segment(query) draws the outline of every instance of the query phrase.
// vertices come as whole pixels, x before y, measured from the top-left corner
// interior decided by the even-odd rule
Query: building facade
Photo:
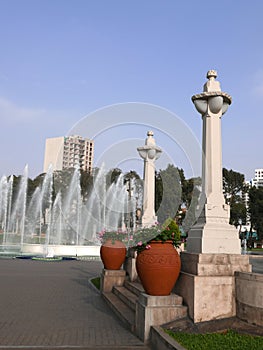
[[[44,164],[43,171],[46,173],[51,163],[54,171],[72,168],[77,166],[81,169],[85,171],[91,172],[92,171],[94,155],[94,141],[89,139],[74,135],[74,136],[61,137],[51,138],[46,139],[45,151]]]
[[[255,175],[254,179],[251,180],[252,186],[255,186],[256,188],[261,187],[263,187],[263,168],[259,169],[255,169]]]

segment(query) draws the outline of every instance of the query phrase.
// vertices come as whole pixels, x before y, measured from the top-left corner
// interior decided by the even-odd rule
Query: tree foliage
[[[179,225],[183,225],[184,230],[187,232],[189,229],[196,221],[195,215],[201,188],[201,177],[186,179],[184,173],[184,169],[177,168],[170,164],[169,164],[166,169],[155,173],[155,208],[158,215],[158,221],[162,223],[168,218],[170,217],[176,220]],[[181,209],[183,208],[187,209],[187,211]]]
[[[181,203],[181,194],[182,192],[180,175],[178,169],[173,165],[169,164],[165,170],[160,170],[156,177],[156,199],[162,201],[158,202],[156,201],[158,220],[161,224],[168,218],[170,217],[174,219],[176,216],[178,208]]]
[[[66,194],[69,188],[73,174],[75,170],[74,168],[71,168],[63,170],[55,171],[54,170],[53,177],[53,181],[54,193],[55,197],[60,191],[63,197],[67,195]]]
[[[191,186],[193,186],[191,191],[189,195],[189,201],[187,202],[186,211],[182,212],[182,224],[183,230],[187,233],[194,224],[196,223],[197,219],[197,215],[198,211],[197,210],[199,202],[199,199],[201,191],[201,185],[200,183],[201,179],[199,178],[195,178],[187,180],[189,181]]]
[[[252,187],[249,191],[249,209],[251,224],[251,228],[255,229],[257,231],[258,239],[261,240],[263,239],[263,189],[262,187],[256,188],[257,187]]]
[[[223,168],[223,189],[224,195],[228,204],[234,203],[235,202],[240,201],[240,192],[244,190],[245,188],[245,179],[244,174],[239,173],[232,170],[228,170],[225,168]]]
[[[93,177],[91,173],[87,171],[81,170],[80,171],[80,178],[81,194],[84,199],[85,200],[88,196],[91,191],[92,191],[93,183]]]
[[[230,206],[230,224],[235,225],[236,227],[240,224],[240,220],[243,222],[241,223],[246,223],[247,210],[245,204],[239,201],[235,202],[232,202]]]
[[[241,194],[247,191],[247,187],[245,184],[245,179],[244,174],[232,170],[228,170],[223,167],[223,190],[226,201],[226,203],[230,205],[230,223],[237,227],[239,224],[239,220],[242,220],[243,223],[246,223],[246,207],[242,200]]]
[[[163,184],[162,179],[160,173],[160,172],[155,171],[155,212],[157,213],[161,204],[163,196]]]
[[[117,180],[122,173],[122,170],[118,168],[114,168],[109,171],[108,172],[106,176],[106,182],[108,188],[112,183],[117,182]]]

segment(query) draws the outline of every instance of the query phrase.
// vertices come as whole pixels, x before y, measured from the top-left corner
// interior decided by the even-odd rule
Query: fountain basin
[[[29,254],[31,255],[52,257],[53,256],[79,256],[100,257],[100,246],[70,245],[47,245],[49,246],[38,244],[28,244],[24,243],[21,247],[21,254],[25,254],[25,255]]]

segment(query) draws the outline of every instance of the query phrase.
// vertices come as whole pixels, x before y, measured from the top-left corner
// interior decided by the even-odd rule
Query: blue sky
[[[262,42],[263,24],[262,18],[263,4],[262,0],[246,1],[182,1],[64,0],[0,0],[0,119],[1,123],[0,152],[0,175],[21,174],[26,164],[30,165],[30,176],[34,177],[43,171],[45,138],[65,135],[75,131],[81,133],[82,123],[86,120],[85,136],[94,137],[92,124],[98,126],[102,117],[112,121],[113,134],[106,133],[104,129],[100,137],[95,138],[95,164],[102,154],[114,142],[119,150],[124,142],[134,145],[136,157],[136,145],[141,146],[150,127],[154,129],[156,141],[172,158],[175,165],[186,169],[186,176],[197,175],[195,171],[187,170],[188,166],[180,153],[180,148],[170,142],[166,132],[169,122],[163,117],[163,130],[157,122],[160,116],[153,117],[152,125],[143,113],[133,118],[128,112],[118,118],[119,129],[112,114],[103,117],[94,111],[101,110],[111,105],[135,102],[158,106],[173,113],[192,133],[194,138],[201,142],[201,118],[191,101],[191,96],[202,91],[206,78],[206,72],[210,69],[216,69],[222,90],[230,94],[234,101],[222,119],[223,166],[244,173],[247,179],[253,178],[255,168],[263,168],[263,160],[261,143],[263,127],[262,113],[263,87],[263,46]],[[158,160],[157,168],[164,168],[168,157]],[[134,166],[141,170],[142,164],[135,158]],[[176,139],[176,122],[172,133]],[[142,127],[136,126],[139,117]],[[121,164],[120,159],[113,166]]]

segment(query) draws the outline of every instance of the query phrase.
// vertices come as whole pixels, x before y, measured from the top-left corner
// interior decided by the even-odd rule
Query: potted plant
[[[114,231],[109,231],[103,230],[97,235],[102,244],[100,250],[100,255],[105,269],[114,270],[119,270],[124,262],[126,255],[126,246],[125,244],[128,240],[128,233],[120,230]]]
[[[143,228],[137,231],[134,235],[134,248],[137,252],[136,263],[137,272],[146,293],[150,295],[154,295],[158,296],[170,294],[179,276],[181,265],[180,257],[176,249],[180,239],[180,231],[178,226],[173,219],[169,219],[161,226],[157,224],[149,228]]]

